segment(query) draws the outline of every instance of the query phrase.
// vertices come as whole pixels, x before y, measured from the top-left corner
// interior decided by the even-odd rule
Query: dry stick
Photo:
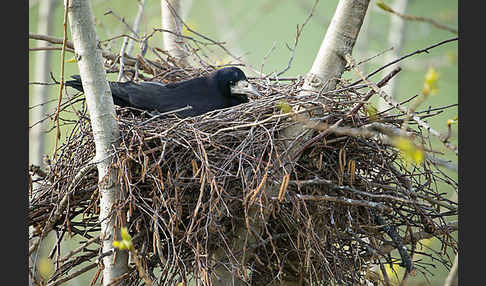
[[[276,75],[277,78],[288,70],[291,66],[291,64],[294,58],[295,52],[296,46],[297,48],[298,41],[305,25],[306,25],[312,16],[319,1],[320,0],[316,0],[309,14],[302,25],[299,27],[297,24],[297,28],[296,37],[294,43],[293,48],[291,48],[287,46],[291,52],[291,55],[286,67],[280,72]],[[264,77],[264,78],[268,76],[268,75]]]
[[[427,53],[431,49],[450,42],[459,40],[458,39],[458,37],[457,37],[446,40],[445,40],[430,46],[423,49],[417,50],[411,53],[405,55],[381,67],[367,75],[365,79],[359,79],[352,83],[344,87],[350,87],[369,79],[372,76],[386,68],[396,63],[414,55],[422,53]]]
[[[138,258],[138,254],[135,248],[132,246],[129,250],[129,251],[131,254],[134,262],[139,273],[139,276],[142,277],[142,278],[147,286],[152,286],[153,284],[153,282],[148,275],[143,267],[142,263],[141,262]]]
[[[364,76],[359,70],[354,63],[354,59],[353,59],[350,54],[346,55],[346,59],[350,65],[355,71],[362,79],[366,83],[379,95],[390,105],[407,114],[409,113],[409,109],[407,107],[403,107],[384,92],[375,84],[367,80]],[[425,122],[418,116],[413,112],[411,118],[420,126],[426,129],[430,133],[438,138],[444,145],[444,146],[453,151],[454,151],[457,156],[458,154],[457,146],[456,146],[448,142],[448,138],[441,134],[430,126],[429,124]]]
[[[119,82],[122,78],[124,73],[125,59],[125,54],[128,55],[130,54],[133,48],[133,46],[134,40],[129,40],[131,39],[127,37],[126,39],[125,37],[120,53],[120,62],[118,80]],[[134,25],[132,33],[137,37],[138,37],[137,33],[140,21],[142,17],[144,9],[145,1],[146,0],[140,0],[139,3],[139,7],[134,23]],[[138,75],[138,70],[137,67],[135,70],[135,74]]]
[[[139,3],[139,7],[134,23],[134,28],[133,26],[134,31],[138,31],[139,26],[140,22],[141,21],[145,6],[145,0],[140,0]],[[127,46],[126,53],[129,55],[131,52],[133,48],[133,41],[129,41],[128,45]]]
[[[259,126],[265,123],[266,122],[274,120],[278,118],[284,118],[293,116],[310,111],[317,108],[316,106],[315,108],[305,109],[297,111],[298,112],[279,114],[273,115],[265,119],[251,123],[248,123],[240,125],[228,127],[223,128],[218,130],[212,134],[214,136],[221,132],[233,131],[242,128],[246,128],[250,127]]]
[[[99,235],[90,239],[83,243],[77,248],[71,251],[65,256],[59,259],[59,263],[62,263],[66,261],[74,255],[82,251],[89,245],[96,242],[97,243],[99,243],[99,239],[100,237]]]
[[[98,262],[94,262],[73,273],[63,278],[52,282],[46,285],[49,286],[56,286],[66,282],[98,266]]]
[[[58,50],[62,50],[62,47],[38,47],[34,48],[29,48],[29,52],[34,51],[39,51]],[[74,53],[74,50],[69,48],[67,48],[64,50]]]
[[[72,181],[68,188],[68,190],[64,196],[61,200],[52,216],[48,220],[45,225],[39,238],[29,249],[29,255],[31,255],[38,247],[41,240],[52,230],[56,223],[61,217],[67,205],[69,197],[72,191],[79,181],[82,180],[87,173],[97,166],[93,163],[88,163],[87,165],[80,169]]]
[[[125,38],[122,44],[119,55],[120,56],[120,60],[119,73],[117,79],[117,81],[121,81],[124,75],[125,57],[125,52],[129,41],[130,41],[131,37],[125,37]],[[108,11],[103,14],[106,15],[110,14],[123,23],[136,39],[133,40],[139,41],[137,32],[135,26],[133,29],[125,20],[125,19],[117,15],[116,13],[111,10]]]
[[[453,232],[458,231],[458,221],[454,221],[447,224],[444,229],[440,229],[432,233],[423,231],[415,232],[403,239],[402,244],[409,244],[416,243],[422,240],[433,238],[434,236],[439,235],[449,234]],[[380,247],[380,251],[384,253],[388,253],[392,252],[395,248],[392,242],[387,241]]]
[[[62,99],[62,93],[64,86],[64,63],[66,47],[67,37],[67,17],[69,4],[69,0],[66,0],[65,6],[64,21],[63,25],[64,27],[64,31],[61,56],[61,75],[59,95],[57,107],[55,117],[54,115],[54,119],[56,126],[56,131],[55,146],[53,154],[54,159],[56,158],[57,154],[57,149],[59,140],[61,135],[60,136],[59,117],[60,107]]]
[[[293,159],[298,158],[303,151],[313,144],[318,141],[331,132],[336,128],[343,122],[345,117],[351,116],[357,112],[371,97],[375,92],[374,90],[370,90],[365,96],[362,101],[355,106],[346,115],[346,116],[340,119],[334,124],[329,128],[308,141],[303,146],[296,154]],[[381,87],[385,85],[388,81],[401,71],[401,67],[397,67],[381,80],[377,84],[377,86]]]
[[[46,35],[41,35],[37,34],[29,33],[29,39],[32,39],[46,41],[50,43],[57,44],[63,44],[64,40],[60,38],[55,37]],[[105,58],[110,60],[114,62],[118,61],[118,59],[119,55],[113,54],[102,50],[102,56]],[[138,60],[132,57],[126,56],[126,60],[125,64],[131,66],[135,66],[135,65]],[[67,40],[66,41],[66,47],[67,47],[74,50],[74,46],[72,42]]]
[[[383,205],[382,203],[372,202],[370,201],[358,200],[342,197],[338,197],[326,195],[306,195],[296,194],[295,196],[300,199],[304,201],[328,201],[345,204],[350,205],[367,207],[368,208],[374,208],[380,211],[390,213],[394,210],[391,207]],[[278,200],[278,197],[272,197],[272,200]]]
[[[179,15],[175,14],[175,16],[179,18],[182,24],[186,29],[187,31],[192,33],[216,45],[219,47],[231,57],[235,60],[243,64],[248,68],[257,74],[261,76],[262,76],[260,72],[255,68],[248,63],[243,62],[240,57],[238,57],[232,54],[222,43],[218,42],[215,41],[210,38],[191,29],[179,16]],[[161,31],[168,32],[165,30],[159,29],[157,30],[163,30]]]
[[[364,59],[358,62],[356,65],[358,65],[358,66],[376,58],[394,49],[395,48],[391,47],[389,48],[384,50],[378,53],[377,54],[370,57]],[[345,70],[349,70],[350,68],[348,65],[345,69]]]
[[[390,200],[400,202],[404,204],[413,205],[417,202],[395,196],[384,194],[376,194],[358,190],[348,186],[340,186],[329,180],[318,178],[306,180],[292,180],[288,182],[289,185],[296,186],[304,187],[309,186],[326,186],[333,190],[339,190],[347,192],[350,192],[376,199]]]

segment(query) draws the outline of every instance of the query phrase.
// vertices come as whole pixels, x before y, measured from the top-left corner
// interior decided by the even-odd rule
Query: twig
[[[418,242],[422,240],[429,239],[439,235],[449,234],[453,232],[458,231],[458,221],[448,223],[445,227],[445,228],[437,230],[435,233],[427,232],[423,231],[415,232],[408,236],[403,239],[403,244],[409,244]],[[389,253],[393,251],[395,249],[392,242],[386,242],[380,247],[380,251],[384,252],[385,253]]]
[[[384,50],[378,53],[377,54],[370,57],[364,59],[360,61],[356,64],[358,66],[369,61],[386,53],[394,49],[394,47],[390,47],[390,48]],[[349,65],[345,67],[345,71],[351,70]]]
[[[136,32],[138,32],[140,21],[141,21],[145,6],[145,0],[139,0],[138,6],[139,4],[139,6],[136,17],[134,21],[134,25],[133,30]],[[134,41],[129,41],[126,49],[126,53],[129,55],[130,55],[133,48],[133,45]]]
[[[55,144],[53,158],[56,159],[58,145],[61,134],[60,135],[59,118],[60,106],[61,104],[64,85],[64,70],[65,56],[67,37],[67,17],[69,6],[69,0],[66,0],[65,3],[64,19],[63,28],[64,26],[63,35],[63,39],[61,57],[61,77],[60,84],[59,95],[56,112],[54,117],[54,121],[56,125],[56,131]]]
[[[43,51],[58,50],[62,50],[62,47],[36,47],[34,48],[29,48],[29,51]],[[70,52],[74,53],[74,50],[69,48],[67,48],[64,50]]]
[[[424,17],[420,16],[410,15],[398,12],[392,9],[392,8],[385,4],[386,5],[380,5],[381,3],[377,5],[384,10],[396,15],[404,19],[413,21],[426,22],[431,24],[436,27],[440,29],[446,30],[452,33],[457,35],[458,34],[458,30],[447,26],[431,18]]]
[[[392,98],[379,88],[380,87],[366,79],[363,75],[357,68],[351,55],[347,54],[346,59],[350,65],[361,78],[365,83],[369,84],[369,86],[389,104],[408,115],[409,113],[409,109],[400,105]],[[414,113],[412,113],[411,116],[414,121],[419,125],[428,131],[433,135],[440,139],[444,146],[453,151],[458,155],[457,147],[449,142],[447,137],[445,137],[434,129],[427,123],[425,122],[418,116]]]
[[[291,49],[287,44],[287,48],[290,50],[291,54],[288,62],[286,67],[275,76],[278,77],[283,74],[288,70],[290,69],[292,61],[293,61],[295,53],[296,48],[303,29],[313,15],[314,12],[319,0],[316,0],[313,5],[309,14],[302,25],[301,26],[297,25],[297,28],[296,35],[293,47]],[[264,78],[268,76],[269,75],[265,76],[264,77]]]
[[[151,121],[161,117],[167,115],[187,110],[192,109],[192,106],[189,105],[185,106],[185,107],[173,110],[158,114],[138,124],[139,126],[144,125]]]
[[[369,74],[363,79],[359,79],[352,83],[347,85],[346,87],[350,87],[369,79],[372,76],[386,68],[394,64],[414,55],[422,53],[428,53],[429,50],[444,44],[458,40],[458,36],[454,38],[448,39],[432,45],[423,49],[417,50],[411,53],[405,55],[381,67],[377,69]]]
[[[306,195],[296,194],[295,196],[300,199],[306,201],[328,201],[340,203],[349,205],[360,206],[376,209],[380,211],[389,213],[393,211],[393,209],[380,203],[372,202],[368,201],[351,199],[342,197],[337,197],[326,195]],[[272,197],[272,200],[278,200],[278,197]]]
[[[77,248],[71,251],[65,256],[59,259],[58,262],[58,263],[62,263],[66,261],[74,255],[82,251],[89,245],[93,243],[99,243],[99,239],[100,237],[99,235],[90,239],[83,243]]]
[[[111,10],[108,11],[103,14],[106,15],[110,14],[114,16],[114,17],[122,22],[133,35],[133,37],[135,37],[134,41],[140,41],[139,38],[137,31],[138,29],[138,23],[140,19],[142,13],[140,11],[143,11],[143,3],[139,4],[139,12],[137,13],[137,17],[135,21],[134,28],[131,27],[126,21]],[[125,55],[128,44],[132,38],[130,37],[125,37],[125,38],[122,44],[119,55],[120,57],[120,62],[119,71],[117,79],[117,81],[122,81],[123,75],[124,77]]]
[[[297,158],[303,151],[316,142],[320,140],[325,136],[330,133],[333,129],[338,127],[344,120],[344,118],[340,118],[333,126],[322,132],[305,143],[301,149],[297,152],[294,158]],[[375,95],[375,90],[370,90],[365,97],[363,101],[359,103],[350,110],[347,114],[347,117],[357,113],[358,110],[363,106],[365,101],[369,100],[374,93]],[[381,80],[377,84],[377,86],[381,87],[385,85],[392,78],[401,71],[401,67],[397,67]]]
[[[98,263],[94,262],[73,273],[63,278],[52,282],[46,285],[49,286],[55,286],[60,285],[82,274],[98,266]]]
[[[31,33],[29,31],[29,39],[33,39],[45,41],[55,44],[62,44],[64,43],[64,39],[46,35],[42,35]],[[108,52],[104,50],[102,50],[102,56],[107,59],[112,60],[110,61],[117,62],[120,55],[116,55]],[[125,64],[131,66],[135,66],[137,61],[136,59],[132,57],[126,56],[126,60]],[[67,47],[74,50],[74,46],[72,42],[67,40],[65,42]]]

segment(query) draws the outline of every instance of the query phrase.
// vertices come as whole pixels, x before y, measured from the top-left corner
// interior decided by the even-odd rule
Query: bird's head
[[[224,89],[226,95],[232,97],[230,98],[238,103],[245,103],[249,101],[247,95],[261,96],[257,89],[249,83],[246,76],[240,68],[234,67],[228,67],[217,70],[215,75],[220,87]]]

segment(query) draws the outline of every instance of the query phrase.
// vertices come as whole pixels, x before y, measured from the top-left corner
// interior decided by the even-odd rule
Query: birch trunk
[[[184,46],[184,40],[182,36],[183,26],[181,16],[182,15],[181,2],[180,0],[161,0],[162,24],[162,28],[172,32],[163,32],[163,39],[164,49],[173,57],[177,60],[179,64],[188,65],[188,60],[187,58],[189,54]]]
[[[302,93],[313,91],[313,92],[326,91],[334,89],[338,80],[341,76],[347,63],[344,55],[351,54],[369,5],[370,0],[340,0],[332,20],[321,45],[320,49],[310,70],[306,77]],[[307,130],[303,124],[296,124],[283,130],[281,138],[285,141],[288,146],[288,156],[284,160],[290,163],[298,159],[296,155],[303,143],[310,139],[312,133]],[[258,216],[258,211],[255,207],[249,209],[249,214],[250,224],[256,229],[262,230],[261,220]],[[239,232],[241,233],[235,243],[234,249],[243,249],[245,241],[245,235],[246,227],[242,225]],[[268,193],[268,197],[276,197],[278,194],[279,186],[266,186],[265,189]],[[228,279],[228,271],[221,267],[216,269],[217,274],[224,278]],[[236,279],[227,284],[215,284],[213,279],[213,285],[244,285],[244,282]],[[297,279],[293,281],[282,281],[277,285],[300,285]],[[225,257],[221,251],[213,256],[218,260]],[[288,175],[291,173],[290,164],[283,164],[288,167],[286,171]],[[247,244],[252,244],[256,243],[251,235]],[[246,257],[250,257],[250,253],[246,253]]]
[[[388,33],[388,45],[394,48],[392,52],[385,55],[384,60],[385,63],[388,63],[398,58],[400,54],[402,47],[403,43],[403,39],[405,35],[405,29],[406,23],[404,19],[394,14],[390,13],[390,27]],[[398,78],[392,78],[382,89],[384,92],[394,99],[396,99],[396,93],[398,82]],[[406,11],[408,3],[408,0],[395,0],[391,8],[395,11],[399,13],[404,14]],[[378,103],[378,111],[380,112],[392,107],[380,97]],[[390,70],[396,68],[398,64],[391,65],[391,66],[382,72],[386,73]]]
[[[370,0],[340,0],[316,57],[310,70],[306,76],[301,94],[303,95],[310,92],[329,91],[335,89],[337,82],[341,77],[347,63],[345,56],[352,53],[355,44],[369,5]],[[282,134],[282,138],[289,138],[286,142],[288,150],[288,157],[284,159],[288,162],[296,161],[300,158],[297,153],[305,142],[309,140],[313,134],[312,130],[306,130],[303,124],[296,124],[283,130]],[[297,279],[293,281],[285,281],[280,285],[302,285]],[[271,192],[270,196],[278,196],[278,187],[269,188]],[[287,173],[291,173],[290,164],[286,164],[287,168]],[[303,116],[308,117],[304,112]]]
[[[98,184],[101,195],[100,204],[100,217],[102,244],[102,251],[106,252],[111,250],[113,240],[120,238],[119,227],[116,223],[116,213],[111,212],[120,195],[120,187],[116,179],[116,172],[111,166],[111,160],[114,147],[119,144],[119,131],[115,116],[115,111],[110,89],[107,82],[101,52],[99,48],[94,23],[94,18],[91,6],[91,1],[83,0],[70,0],[68,10],[68,16],[81,79],[83,86],[91,122],[96,151],[95,160],[98,170]],[[103,284],[108,285],[128,270],[127,263],[128,253],[123,250],[114,255],[110,255],[103,258],[104,269],[103,274]]]
[[[316,57],[310,70],[306,76],[301,94],[305,94],[311,92],[329,91],[334,89],[343,72],[347,62],[345,58],[346,54],[351,54],[355,44],[361,27],[365,17],[370,0],[340,0]],[[290,158],[294,158],[303,143],[310,139],[313,133],[309,130],[306,130],[302,124],[296,124],[283,131],[283,138],[291,138],[296,139],[289,142],[289,154]]]
[[[119,73],[117,79],[118,82],[125,82],[128,80],[125,76],[124,74],[125,58],[125,54],[130,55],[133,48],[133,44],[134,42],[131,38],[127,37],[125,37],[120,50],[120,60]],[[136,16],[134,22],[133,27],[132,29],[134,33],[133,35],[134,37],[138,37],[138,29],[140,21],[142,17],[145,6],[145,0],[141,0],[138,4],[139,8]]]
[[[45,131],[47,127],[47,122],[40,122],[46,117],[47,111],[47,104],[49,92],[49,87],[45,85],[35,85],[33,88],[32,106],[35,106],[31,113],[31,123],[33,126],[30,130],[29,143],[30,147],[29,162],[42,168],[43,166],[43,156],[46,152],[46,136]],[[40,1],[38,9],[37,34],[48,35],[52,34],[53,12],[58,3],[55,1]],[[50,69],[50,51],[39,51],[35,58],[35,68],[34,81],[39,82],[48,82]],[[29,285],[34,285],[30,275],[29,277]],[[29,258],[29,268],[34,263]],[[38,42],[38,47],[42,46],[42,42]],[[29,249],[33,242],[29,240]],[[37,280],[38,276],[37,273],[34,273]],[[33,229],[29,229],[30,233]]]
[[[346,54],[351,54],[366,13],[369,4],[369,0],[340,0],[338,5],[317,55],[310,70],[307,75],[302,93],[307,92],[304,90],[319,91],[322,89],[326,91],[334,89],[338,80],[341,76],[347,63],[345,57]]]
[[[40,123],[40,121],[47,115],[47,104],[44,104],[48,101],[49,87],[45,85],[35,85],[33,88],[33,92],[32,105],[36,107],[31,112],[31,124],[37,124],[30,129],[30,146],[31,146],[29,159],[30,163],[42,167],[43,163],[43,159],[42,158],[46,150],[45,144],[46,140],[46,137],[44,133],[46,128],[46,122]],[[41,35],[52,35],[52,23],[53,17],[51,16],[56,5],[57,5],[56,1],[41,1],[39,4],[37,27],[38,27],[37,33]],[[50,51],[38,51],[35,58],[35,67],[34,82],[49,82],[50,62]],[[37,44],[40,48],[43,44],[40,40]]]

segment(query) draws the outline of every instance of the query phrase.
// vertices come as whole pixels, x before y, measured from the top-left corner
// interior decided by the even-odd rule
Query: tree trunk
[[[46,152],[46,136],[45,131],[47,127],[47,122],[40,122],[46,117],[47,111],[47,104],[49,92],[49,87],[45,85],[35,85],[33,88],[32,109],[30,122],[33,126],[30,130],[29,143],[30,147],[29,162],[42,168],[43,166],[43,156]],[[38,9],[37,34],[48,35],[52,34],[53,12],[58,3],[55,1],[40,1]],[[34,82],[48,82],[50,69],[50,51],[38,51],[35,58],[35,67]],[[29,275],[29,286],[34,284]],[[42,46],[43,42],[38,42],[38,47]],[[29,248],[33,242],[29,240]],[[29,258],[30,268],[32,262]],[[33,274],[37,276],[38,273]],[[29,229],[31,232],[33,229]]]
[[[403,39],[405,35],[405,29],[406,23],[404,19],[390,12],[390,25],[388,33],[388,45],[394,48],[391,53],[387,53],[384,58],[384,62],[388,63],[398,58],[400,54],[402,47],[403,43]],[[394,99],[396,99],[396,93],[398,82],[398,78],[392,78],[382,89],[384,92]],[[408,3],[408,0],[395,0],[391,8],[395,11],[399,13],[404,14],[406,11]],[[378,111],[380,112],[390,108],[391,106],[380,97],[378,103]],[[397,67],[397,64],[392,65],[383,71],[384,74]]]
[[[125,54],[130,55],[133,48],[133,44],[134,42],[131,38],[127,37],[125,37],[120,50],[120,60],[119,73],[117,79],[118,82],[125,82],[128,80],[125,76],[124,74],[125,58]],[[139,8],[137,14],[134,21],[133,27],[132,29],[134,33],[133,37],[138,37],[138,29],[140,21],[142,17],[145,6],[145,0],[140,0],[139,4],[138,2]]]
[[[182,36],[183,26],[181,16],[182,15],[181,2],[180,0],[161,0],[162,24],[162,28],[172,32],[164,32],[163,37],[164,49],[182,65],[188,65],[188,53],[184,45],[184,40]]]
[[[340,0],[317,55],[310,70],[306,76],[301,94],[305,94],[310,92],[329,91],[334,89],[343,72],[347,62],[345,58],[346,54],[351,54],[369,5],[370,0]],[[296,124],[286,129],[282,132],[284,138],[289,138],[296,139],[295,142],[287,142],[291,145],[289,151],[289,158],[295,158],[298,151],[305,142],[309,140],[312,135],[312,131],[304,128],[303,124]]]
[[[120,225],[124,222],[117,222],[114,207],[120,195],[120,187],[117,182],[116,171],[111,165],[111,161],[114,148],[119,144],[119,131],[115,116],[115,111],[110,89],[107,82],[102,57],[95,30],[94,21],[91,5],[91,1],[81,0],[71,0],[67,8],[69,21],[80,74],[91,122],[96,151],[94,162],[97,162],[98,174],[98,184],[101,195],[100,204],[100,216],[102,244],[103,253],[113,249],[112,241],[120,238]],[[103,284],[108,285],[128,270],[127,263],[128,253],[123,250],[114,255],[110,255],[103,258],[104,269],[103,274]]]
[[[366,13],[370,0],[341,0],[338,4],[335,13],[326,33],[317,56],[308,74],[304,83],[303,93],[311,91],[326,91],[334,89],[338,80],[341,76],[347,63],[344,55],[351,54]],[[304,125],[298,123],[283,130],[281,138],[291,138],[286,140],[286,144],[290,146],[288,156],[282,159],[288,162],[298,160],[297,153],[303,143],[310,139],[312,133],[307,130]],[[262,230],[261,219],[259,215],[258,207],[253,207],[249,209],[249,217],[250,223],[255,230]],[[246,234],[246,229],[245,225],[241,225],[239,231],[240,235],[234,244],[234,249],[242,250],[244,245]],[[268,197],[277,197],[280,186],[267,186],[264,189],[268,192]],[[298,281],[283,281],[278,285],[298,285]],[[223,260],[226,256],[222,253],[217,253],[214,257],[218,260]],[[225,269],[220,268],[220,276],[224,277],[228,276]],[[247,244],[256,244],[254,238],[250,235]],[[288,167],[286,173],[291,174],[291,164],[283,164]],[[244,282],[235,279],[234,285],[243,285]],[[246,257],[251,257],[250,250],[247,250]]]
[[[47,122],[40,123],[41,120],[46,117],[47,111],[47,105],[46,103],[48,99],[49,87],[45,85],[35,85],[33,88],[33,93],[32,106],[35,106],[31,113],[31,124],[35,124],[30,131],[30,146],[31,146],[29,159],[30,163],[42,167],[43,161],[43,156],[46,152],[46,148],[45,144],[46,140],[45,131]],[[43,35],[48,35],[52,34],[52,25],[53,19],[52,15],[55,7],[57,5],[56,1],[43,1],[39,2],[38,21],[37,23],[38,27],[37,33]],[[50,51],[38,51],[35,58],[35,67],[34,82],[48,82],[50,78],[49,76],[50,68]],[[43,45],[39,40],[38,45],[39,47]]]
[[[445,281],[444,286],[456,286],[459,284],[458,281],[458,257],[459,253],[457,253],[453,264],[447,277]]]
[[[341,76],[347,63],[345,57],[346,54],[351,54],[366,13],[369,4],[369,0],[340,0],[338,5],[317,55],[314,61],[311,69],[307,75],[302,93],[306,92],[305,90],[319,91],[322,89],[325,91],[333,90]]]

